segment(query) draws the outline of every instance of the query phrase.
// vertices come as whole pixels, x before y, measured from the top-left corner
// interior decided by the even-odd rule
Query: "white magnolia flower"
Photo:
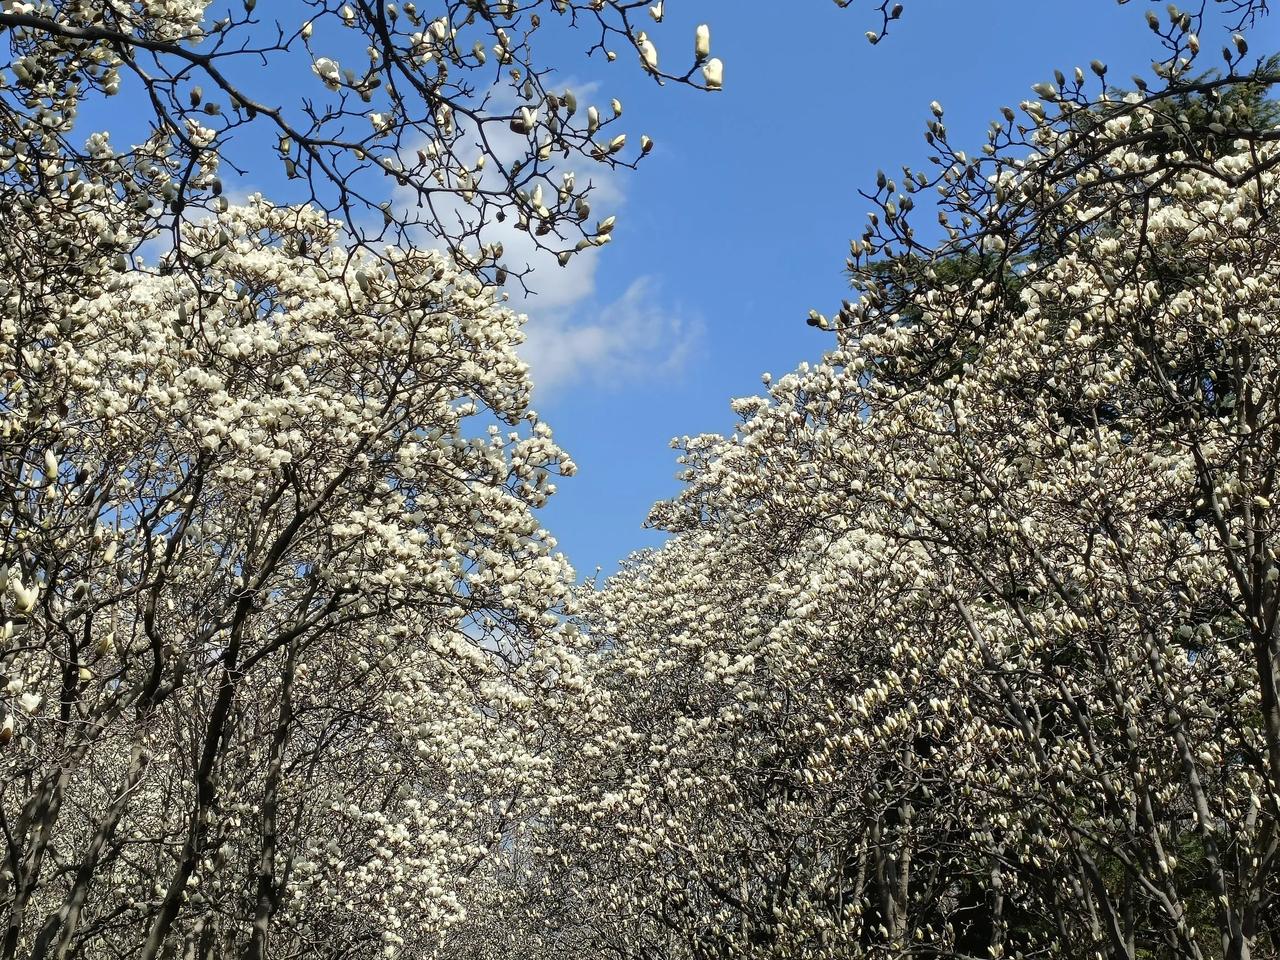
[[[658,68],[658,53],[656,48],[643,30],[636,38],[636,44],[642,64],[648,72],[656,72]]]
[[[341,80],[341,73],[339,64],[330,58],[320,57],[313,62],[312,70],[330,89],[337,89]]]
[[[711,58],[702,66],[702,74],[707,87],[713,90],[717,90],[722,89],[723,83],[723,66],[722,61],[718,58]]]

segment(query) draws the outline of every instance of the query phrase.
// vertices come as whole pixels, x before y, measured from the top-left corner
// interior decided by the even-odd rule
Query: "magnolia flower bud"
[[[510,127],[514,132],[521,133],[528,133],[532,131],[536,125],[537,121],[537,112],[528,107],[523,106],[519,108],[517,115],[510,123]]]
[[[699,61],[705,59],[710,54],[710,29],[708,24],[699,24],[695,31],[695,55]]]
[[[723,66],[722,61],[718,58],[712,58],[705,63],[702,69],[703,78],[708,88],[712,90],[717,90],[722,89],[723,83]]]
[[[655,46],[648,38],[646,33],[640,32],[636,38],[636,46],[643,65],[648,72],[656,72],[658,68],[658,53]]]
[[[26,587],[16,577],[10,581],[9,587],[14,599],[14,610],[19,613],[30,613],[35,607],[38,599],[39,591],[38,586]]]

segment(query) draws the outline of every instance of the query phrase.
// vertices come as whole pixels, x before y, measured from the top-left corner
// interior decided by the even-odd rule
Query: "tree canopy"
[[[950,143],[943,104],[933,104],[931,170],[881,174],[865,194],[876,208],[849,253],[853,298],[810,322],[829,333],[827,353],[732,403],[737,429],[678,440],[684,487],[649,516],[670,538],[605,581],[580,583],[537,513],[576,466],[530,406],[531,374],[519,355],[525,319],[504,306],[503,281],[522,279],[484,232],[507,217],[563,260],[611,238],[612,217],[592,219],[589,180],[564,162],[628,167],[648,152],[604,113],[552,84],[533,41],[548,29],[580,29],[606,63],[626,51],[653,80],[718,90],[725,79],[703,24],[686,56],[659,54],[665,4],[599,0],[300,3],[216,12],[201,2],[44,2],[0,5],[9,58],[0,74],[0,833],[0,958],[394,958],[694,960],[740,957],[1255,959],[1280,955],[1280,279],[1280,152],[1275,59],[1249,52],[1267,7],[1259,0],[1142,8],[1159,52],[1151,81],[1115,84],[1103,63],[1036,85],[1037,99],[1003,111],[975,158]],[[262,127],[308,203],[224,197]],[[126,147],[78,119],[117,94],[146,105],[149,136]],[[301,69],[316,95],[280,106],[262,95],[255,64]],[[913,12],[888,1],[870,7],[878,46]],[[1228,23],[1221,68],[1201,62],[1200,34]]]

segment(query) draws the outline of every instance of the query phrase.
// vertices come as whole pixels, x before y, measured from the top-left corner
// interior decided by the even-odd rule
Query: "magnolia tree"
[[[577,791],[559,798],[560,830],[540,835],[556,934],[619,956],[1280,957],[1280,592],[1280,549],[1272,538],[1280,458],[1280,221],[1280,148],[1263,99],[1272,67],[1238,71],[1248,45],[1242,35],[1227,50],[1230,73],[1171,90],[1032,104],[1016,144],[997,131],[983,160],[940,159],[944,244],[925,248],[908,226],[917,179],[900,194],[885,177],[882,204],[850,263],[864,296],[816,324],[835,330],[836,349],[734,406],[743,421],[734,436],[683,440],[688,488],[651,517],[674,537],[584,599],[597,650],[590,667],[604,722],[584,747],[558,759]],[[1186,15],[1173,9],[1159,32],[1193,47]]]
[[[4,0],[0,18],[9,59],[0,54],[0,117],[36,144],[40,156],[86,157],[76,120],[88,108],[96,113],[123,101],[140,108],[172,168],[157,182],[149,170],[153,160],[123,148],[121,156],[137,173],[119,183],[121,193],[146,222],[136,240],[164,230],[177,236],[221,201],[222,180],[205,174],[211,156],[223,159],[223,168],[261,180],[264,155],[320,208],[343,221],[353,239],[368,247],[409,239],[442,241],[467,268],[493,278],[525,274],[525,263],[508,264],[492,224],[506,220],[565,264],[576,252],[608,242],[614,218],[591,211],[592,171],[634,166],[653,147],[650,138],[623,131],[619,100],[593,105],[562,84],[572,65],[546,62],[536,51],[543,42],[587,42],[589,56],[608,63],[620,57],[656,80],[716,91],[723,83],[723,64],[711,55],[709,27],[667,42],[663,34],[664,4],[627,0],[429,0],[421,5],[370,0],[300,0],[257,7],[253,0],[222,8],[201,0],[94,3]],[[300,92],[281,101],[281,73],[291,73]],[[15,146],[6,143],[0,156],[12,164]]]
[[[1237,31],[1256,26],[1269,9],[1269,0],[1198,0],[1186,11],[1182,11],[1172,4],[1159,4],[1169,10],[1171,16],[1181,17],[1185,12],[1191,19],[1191,24],[1200,25],[1206,16],[1217,17]],[[898,20],[902,17],[907,6],[916,7],[916,0],[875,0],[833,0],[840,7],[861,7],[873,11],[880,19],[879,29],[866,31],[865,38],[873,45],[877,44],[888,35]],[[1115,0],[1121,4],[1126,4],[1130,0]],[[1152,5],[1157,6],[1157,0],[1152,0]],[[1167,40],[1169,35],[1162,34]]]
[[[781,378],[766,397],[738,402],[744,421],[735,437],[687,440],[690,488],[653,518],[676,534],[667,548],[635,562],[589,602],[589,624],[604,642],[596,668],[609,717],[587,749],[565,759],[585,788],[566,808],[565,875],[547,885],[570,894],[596,942],[634,956],[844,955],[1257,957],[1280,954],[1277,827],[1280,823],[1280,714],[1277,710],[1277,548],[1270,538],[1280,442],[1277,306],[1280,229],[1270,216],[1280,185],[1269,172],[1241,191],[1224,182],[1252,159],[1231,155],[1215,161],[1223,173],[1183,173],[1159,202],[1077,241],[1012,300],[980,287],[963,310],[922,290],[917,318],[896,321],[872,311],[821,364]],[[903,382],[902,371],[966,331],[970,349],[947,376]],[[1138,178],[1155,160],[1120,148],[1111,161]]]
[[[1159,48],[1150,77],[1135,76],[1121,83],[1134,91],[1120,97],[1106,64],[1096,60],[1033,85],[1034,98],[1020,102],[1018,110],[1003,107],[977,157],[951,143],[942,104],[934,100],[925,139],[934,152],[924,170],[903,166],[900,179],[880,171],[874,188],[861,193],[874,207],[860,236],[852,242],[847,264],[855,287],[862,295],[857,303],[845,303],[833,318],[812,310],[809,323],[825,329],[858,324],[862,310],[871,307],[888,315],[910,313],[921,288],[934,287],[934,297],[943,295],[934,274],[961,259],[969,271],[1003,287],[1014,267],[1022,274],[1052,260],[1073,238],[1095,231],[1136,204],[1158,201],[1167,182],[1185,172],[1210,173],[1237,190],[1279,162],[1266,147],[1280,139],[1273,109],[1261,109],[1280,78],[1280,64],[1250,52],[1249,33],[1267,12],[1266,0],[1207,0],[1186,11],[1171,3],[1143,11]],[[1081,179],[1082,172],[1108,170],[1118,145],[1154,161],[1141,178],[1122,171]],[[1251,159],[1237,169],[1223,171],[1214,161],[1229,151]],[[938,225],[918,229],[917,197]],[[884,5],[893,20],[901,13],[901,4]],[[1220,39],[1221,59],[1208,56]],[[1119,126],[1102,127],[1103,117]]]
[[[3,446],[3,717],[0,738],[0,821],[6,840],[0,883],[5,957],[425,956],[489,915],[504,848],[545,801],[544,741],[572,717],[578,658],[556,615],[570,573],[531,513],[553,490],[552,476],[574,468],[530,409],[526,369],[516,355],[522,319],[495,304],[495,294],[439,254],[390,251],[377,259],[353,258],[320,212],[253,201],[185,234],[184,260],[200,272],[115,274],[89,251],[97,231],[121,228],[110,190],[87,188],[4,209],[7,256],[31,258],[5,289],[0,373]]]
[[[591,170],[634,165],[653,145],[622,133],[618,101],[602,109],[553,84],[552,65],[533,58],[534,39],[563,28],[583,28],[606,62],[623,53],[654,79],[718,90],[723,76],[705,25],[659,66],[662,4],[582,2],[393,4],[300,2],[261,18],[251,2],[226,15],[197,3],[3,3],[0,18],[10,56],[0,69],[0,259],[0,474],[2,675],[0,679],[0,898],[3,957],[340,957],[492,954],[511,939],[503,910],[530,854],[521,837],[554,804],[554,745],[581,741],[593,706],[581,697],[576,634],[559,619],[572,573],[532,514],[572,465],[528,406],[530,383],[517,354],[522,319],[499,307],[504,252],[480,233],[505,218],[562,259],[610,240],[613,218],[591,213]],[[255,174],[264,139],[288,177],[304,181],[309,207],[231,206],[223,196],[226,172]],[[83,129],[117,95],[151,128],[134,147]],[[281,105],[262,67],[295,71],[314,91]],[[451,253],[424,252],[399,241],[434,240]]]
[[[658,53],[664,6],[609,0],[398,4],[311,2],[227,12],[184,3],[3,3],[0,18],[11,48],[0,93],[0,587],[0,900],[2,957],[525,957],[946,956],[1254,958],[1280,955],[1280,586],[1273,520],[1280,441],[1278,133],[1265,101],[1278,72],[1247,49],[1262,0],[1145,10],[1165,53],[1132,95],[1107,89],[1105,64],[1057,77],[999,123],[976,160],[953,148],[934,104],[935,172],[882,176],[849,264],[860,298],[812,321],[837,339],[827,357],[738,402],[739,432],[684,441],[688,488],[652,515],[674,538],[582,598],[534,513],[573,465],[530,409],[518,317],[499,306],[506,261],[484,232],[505,217],[563,260],[610,237],[577,162],[632,165],[651,145],[623,138],[616,102],[603,113],[560,88],[532,51],[545,30],[582,27],[606,62],[624,53],[655,79],[718,89],[723,70],[702,27],[683,58]],[[312,204],[225,203],[221,183],[265,141]],[[128,148],[74,126],[114,94],[146,107],[150,133]],[[315,94],[281,106],[264,90],[261,66],[298,70]],[[938,190],[939,245],[913,228],[917,198]],[[1204,74],[1198,52],[1225,23],[1225,70]],[[876,42],[902,10],[886,2]],[[450,254],[399,243],[431,236]]]

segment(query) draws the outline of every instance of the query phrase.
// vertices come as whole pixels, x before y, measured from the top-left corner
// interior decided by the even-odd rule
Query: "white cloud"
[[[638,380],[671,376],[682,369],[701,340],[702,323],[662,303],[654,278],[642,276],[633,281],[621,297],[594,310],[588,303],[574,303],[568,311],[533,312],[526,328],[528,340],[522,352],[530,365],[534,382],[541,397],[572,383],[586,381],[596,385],[620,385]]]
[[[529,364],[539,400],[575,384],[619,386],[642,379],[672,375],[682,368],[701,338],[702,322],[663,302],[660,282],[656,277],[639,272],[616,300],[602,302],[597,275],[600,258],[616,255],[613,246],[583,251],[561,268],[553,255],[538,249],[529,234],[508,224],[486,224],[486,237],[503,241],[506,262],[515,270],[527,265],[531,270],[527,282],[532,293],[527,295],[518,282],[509,283],[510,306],[528,315],[527,342],[520,352]],[[594,220],[619,212],[624,220],[626,170],[617,172],[602,167],[578,172],[579,184],[589,178]]]
[[[696,347],[702,333],[702,322],[665,302],[659,278],[641,272],[635,276],[621,295],[609,301],[600,289],[597,275],[600,258],[617,255],[612,246],[584,251],[562,268],[551,254],[538,250],[527,233],[508,228],[502,234],[507,260],[513,267],[526,264],[533,269],[527,281],[533,295],[526,295],[518,283],[511,284],[510,306],[528,315],[527,342],[520,352],[529,364],[539,400],[574,385],[617,386],[653,377],[677,374]],[[620,211],[626,203],[623,181],[611,171],[592,171],[592,204],[603,216]]]
[[[597,274],[601,256],[616,256],[612,246],[581,252],[562,268],[553,255],[538,249],[531,236],[510,222],[484,224],[485,242],[503,242],[505,262],[515,271],[529,266],[528,295],[517,280],[509,284],[509,306],[528,315],[527,340],[520,352],[529,364],[539,402],[576,384],[615,388],[638,381],[672,376],[680,372],[701,341],[702,321],[665,301],[658,277],[637,272],[621,295],[611,300],[600,291]],[[579,185],[590,181],[593,221],[620,211],[625,207],[625,172],[588,164],[577,171]],[[438,198],[437,215],[469,219],[470,210],[460,199]],[[233,182],[226,191],[231,203],[244,203],[255,190],[245,182]],[[515,135],[502,132],[492,136],[502,152],[516,152]],[[394,199],[407,208],[413,202],[404,188],[394,191]],[[585,85],[577,88],[581,102],[588,103],[595,86]],[[424,233],[418,238],[424,245],[443,246]]]
[[[597,279],[599,257],[611,255],[611,247],[583,251],[561,267],[555,256],[538,248],[532,236],[509,220],[503,223],[486,222],[481,231],[485,243],[502,242],[503,260],[514,274],[528,268],[528,294],[517,279],[508,283],[509,305],[530,317],[526,326],[527,342],[520,352],[529,364],[539,400],[572,384],[618,385],[644,378],[670,375],[680,370],[701,337],[701,323],[660,304],[660,285],[654,277],[638,273],[620,297],[602,304]],[[579,186],[588,185],[593,222],[618,212],[625,206],[625,171],[615,171],[584,159],[575,172]],[[488,131],[489,144],[501,156],[517,156],[527,145],[519,135],[501,129]],[[471,224],[475,213],[458,198],[436,197],[435,216]],[[583,108],[598,91],[596,84],[580,84],[571,80],[565,85],[574,89]],[[509,89],[502,87],[492,90],[494,110],[515,98]],[[395,200],[407,207],[414,201],[404,188],[395,191]],[[555,185],[562,171],[548,171],[548,182]],[[441,244],[424,236],[423,241],[437,247]]]

